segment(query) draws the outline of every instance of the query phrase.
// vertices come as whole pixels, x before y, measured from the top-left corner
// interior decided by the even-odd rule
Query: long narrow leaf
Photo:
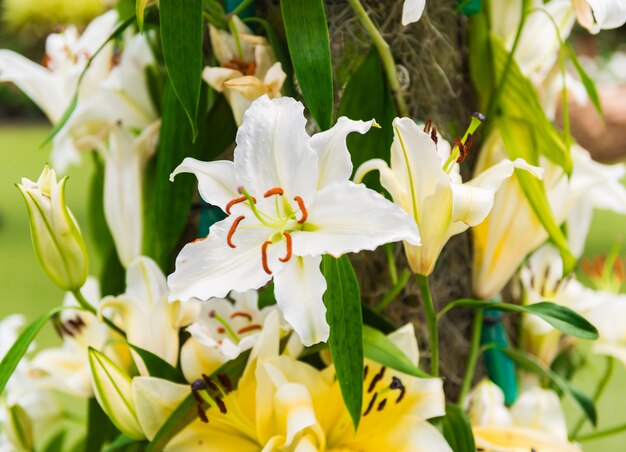
[[[474,438],[470,422],[462,409],[456,405],[450,404],[446,404],[446,415],[443,419],[442,425],[444,437],[454,452],[475,452],[476,450]]]
[[[149,351],[129,343],[128,346],[140,356],[150,376],[160,378],[179,383],[185,384],[186,380],[179,370],[177,369],[157,355]]]
[[[323,297],[327,310],[327,318],[330,328],[329,346],[343,398],[356,430],[358,426],[361,416],[363,392],[363,340],[360,292],[357,279],[349,259],[345,255],[338,259],[325,255],[322,261],[322,270],[327,282],[327,289]]]

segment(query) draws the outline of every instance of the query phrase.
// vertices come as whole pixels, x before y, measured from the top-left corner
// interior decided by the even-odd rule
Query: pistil
[[[213,310],[209,312],[209,317],[213,318],[219,322],[225,330],[228,335],[235,343],[239,343],[240,339],[236,332],[232,328],[228,322],[215,311]]]

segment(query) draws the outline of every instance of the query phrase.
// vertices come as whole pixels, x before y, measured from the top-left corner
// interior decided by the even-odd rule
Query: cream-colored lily
[[[618,28],[626,23],[626,3],[621,0],[571,0],[578,22],[592,33],[595,34],[602,30]]]
[[[49,386],[78,397],[87,398],[93,396],[91,376],[87,351],[90,346],[106,352],[108,357],[126,369],[130,363],[130,356],[121,336],[115,333],[106,325],[98,320],[96,316],[83,310],[71,310],[65,309],[55,321],[55,328],[64,341],[62,346],[42,350],[32,359],[32,367],[41,373]],[[81,290],[86,299],[95,307],[100,299],[100,292],[98,282],[93,278],[89,278]],[[78,307],[78,303],[72,294],[67,293],[64,300],[64,306],[74,306]]]
[[[258,304],[258,294],[256,290],[250,290],[243,293],[233,291],[228,295],[233,301],[226,299],[213,299],[206,303],[201,303],[200,312],[195,321],[188,326],[187,330],[191,335],[184,344],[181,350],[181,367],[186,379],[192,381],[201,378],[203,374],[209,375],[227,361],[234,359],[241,353],[253,347],[262,331],[265,318],[272,312],[278,309],[274,306],[269,306],[259,309]],[[288,324],[282,320],[280,329],[284,332],[290,330]],[[291,339],[297,338],[297,335],[291,335]]]
[[[364,399],[364,411],[358,432],[354,433],[351,420],[342,400],[339,387],[332,367],[320,371],[289,356],[279,356],[279,320],[277,312],[272,312],[267,318],[261,335],[251,354],[246,370],[234,391],[211,398],[203,391],[197,391],[197,395],[205,398],[211,406],[206,412],[207,424],[197,419],[168,444],[167,450],[239,451],[274,450],[447,451],[451,450],[441,434],[426,419],[445,415],[442,384],[440,379],[418,379],[392,371],[366,360]],[[159,428],[180,401],[189,394],[189,387],[153,378],[137,378],[133,386],[137,417],[149,440],[153,438]],[[418,358],[417,344],[412,326],[408,325],[389,336],[415,364]]]
[[[58,287],[69,291],[79,289],[84,283],[88,274],[88,259],[86,247],[78,223],[69,209],[65,200],[65,186],[67,176],[57,183],[56,172],[46,165],[36,183],[24,178],[17,186],[25,199],[29,215],[29,220],[32,240],[36,255],[41,265],[48,276]]]
[[[409,264],[414,272],[423,275],[432,273],[437,259],[445,243],[453,236],[481,223],[488,215],[493,205],[495,194],[505,180],[512,176],[515,168],[525,169],[540,178],[542,169],[528,165],[522,158],[512,161],[504,159],[464,184],[461,178],[457,161],[460,149],[456,146],[452,153],[449,143],[441,137],[432,136],[408,118],[396,118],[393,123],[394,139],[391,149],[391,168],[382,159],[374,159],[364,163],[355,173],[355,179],[358,183],[370,171],[378,169],[382,186],[390,193],[394,201],[410,214],[418,226],[423,245],[417,246],[404,243]]]
[[[281,97],[281,90],[286,78],[285,74],[280,63],[276,61],[272,48],[264,37],[254,35],[250,29],[236,16],[232,16],[230,20],[235,33],[217,29],[213,25],[209,25],[211,41],[214,53],[221,67],[206,67],[203,72],[203,79],[213,88],[219,92],[223,92],[231,107],[237,125],[241,125],[245,111],[255,99],[265,94],[272,98]]]
[[[527,255],[547,240],[548,235],[530,206],[516,178],[510,178],[504,182],[496,195],[491,215],[481,224],[473,229],[474,239],[474,261],[473,282],[474,294],[483,299],[489,299],[502,290]],[[581,255],[594,207],[626,213],[626,191],[620,182],[625,170],[624,164],[606,165],[593,161],[586,150],[574,144],[571,149],[573,171],[569,181],[562,169],[548,160],[542,159],[541,165],[544,169],[543,182],[555,221],[559,224],[567,221],[569,246],[575,255]],[[478,175],[506,157],[504,145],[498,133],[493,131],[481,151],[475,171]]]
[[[180,302],[168,303],[168,292],[165,276],[154,261],[146,257],[139,257],[128,266],[126,277],[126,293],[115,297],[110,296],[103,299],[98,308],[99,314],[108,309],[119,315],[120,325],[125,332],[129,343],[159,356],[173,366],[177,365],[179,346],[179,328],[191,322],[196,314],[197,305],[190,303],[183,307]],[[139,355],[133,351],[134,360],[141,374],[147,375],[147,371],[143,362]]]
[[[544,452],[573,452],[582,450],[567,441],[567,428],[564,415],[558,396],[552,391],[534,387],[523,391],[509,411],[504,404],[504,396],[500,388],[488,380],[483,380],[473,391],[468,399],[467,409],[473,431],[477,449],[487,452],[526,452],[533,450]]]

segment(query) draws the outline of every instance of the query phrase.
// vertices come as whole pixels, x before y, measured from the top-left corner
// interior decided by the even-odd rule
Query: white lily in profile
[[[168,292],[165,276],[154,261],[146,257],[139,257],[128,266],[126,277],[126,292],[121,295],[104,297],[98,308],[100,315],[104,311],[110,311],[119,316],[120,326],[125,332],[129,343],[156,354],[171,365],[176,366],[178,358],[179,340],[179,328],[191,322],[196,314],[195,306],[191,303],[184,307],[179,303],[167,303]],[[131,350],[138,368],[143,375],[148,373],[140,356],[135,352]]]
[[[305,130],[306,121],[301,103],[289,98],[270,99],[263,95],[248,109],[237,135],[234,161],[202,162],[188,158],[172,173],[191,172],[198,176],[200,193],[206,201],[223,209],[229,216],[211,227],[207,239],[187,244],[176,259],[176,271],[168,278],[172,300],[222,298],[232,290],[240,292],[261,287],[273,278],[277,303],[285,318],[307,346],[327,339],[329,332],[322,296],[326,289],[326,282],[319,268],[322,254],[337,256],[347,253],[374,249],[381,244],[403,240],[415,245],[420,243],[416,225],[403,210],[361,184],[357,185],[348,180],[352,167],[345,140],[347,134],[354,131],[365,133],[373,123],[340,118],[332,129],[310,137]]]
[[[279,355],[280,324],[277,312],[272,312],[267,318],[261,335],[252,352],[246,368],[234,391],[228,392],[223,388],[217,393],[201,389],[203,385],[195,385],[197,397],[205,399],[211,407],[199,418],[173,438],[165,450],[213,451],[230,450],[347,450],[378,451],[382,450],[451,451],[441,433],[426,420],[444,415],[445,409],[441,379],[419,379],[396,372],[369,361],[365,361],[364,409],[359,429],[355,435],[350,417],[343,403],[333,366],[321,371],[290,356]],[[152,439],[160,427],[181,400],[189,394],[189,387],[154,378],[142,377],[132,382],[137,417],[148,439]],[[388,337],[416,364],[418,357],[417,344],[412,326],[408,325]],[[217,382],[209,381],[204,384],[218,386]]]
[[[63,346],[45,349],[38,353],[32,360],[32,367],[40,372],[50,386],[72,395],[85,398],[93,396],[92,384],[87,351],[90,346],[102,350],[119,365],[127,368],[130,363],[130,355],[122,337],[110,329],[106,324],[102,323],[92,314],[83,310],[72,310],[66,309],[60,313],[59,317],[54,321],[55,329],[63,339]],[[81,290],[86,299],[95,307],[100,299],[100,292],[98,282],[93,278],[89,278]],[[64,306],[74,306],[78,307],[78,303],[72,294],[67,293],[64,300]]]
[[[76,90],[78,79],[89,59],[113,32],[118,19],[117,11],[110,11],[92,20],[80,37],[74,26],[67,27],[63,32],[49,35],[46,41],[46,52],[43,66],[33,62],[18,53],[0,48],[0,82],[12,82],[22,90],[46,115],[52,124],[56,124],[61,118],[69,104]],[[110,44],[97,55],[81,84],[80,97],[90,96],[97,88],[98,84],[108,76],[113,65],[113,44]]]
[[[449,143],[429,130],[421,128],[410,118],[396,118],[393,122],[394,139],[391,149],[391,166],[381,159],[374,159],[364,163],[356,172],[355,180],[359,181],[370,171],[378,169],[382,186],[389,192],[395,202],[411,215],[417,225],[422,241],[421,246],[405,243],[405,250],[409,264],[413,272],[423,275],[431,274],[442,248],[451,237],[481,223],[491,211],[495,194],[505,179],[512,177],[515,167],[527,170],[539,177],[542,169],[528,165],[522,158],[515,161],[504,160],[465,183],[461,180],[457,159],[461,161],[466,151],[461,144],[455,145],[452,153]]]
[[[214,89],[219,92],[223,92],[231,107],[237,126],[241,125],[245,111],[255,99],[265,94],[272,98],[281,97],[281,90],[286,78],[280,62],[276,61],[272,48],[264,37],[254,35],[250,29],[236,16],[230,17],[234,30],[234,34],[221,30],[209,25],[210,34],[213,51],[221,67],[206,67],[203,72],[203,79]]]
[[[535,450],[545,452],[578,452],[582,449],[568,442],[566,420],[558,396],[552,391],[536,387],[524,390],[510,410],[506,408],[502,391],[498,386],[485,379],[471,393],[466,406],[474,435],[477,449],[487,452],[514,452]]]
[[[571,0],[578,22],[584,27],[592,33],[595,34],[602,30],[619,28],[626,23],[626,3],[621,0]]]
[[[489,299],[502,290],[527,255],[547,240],[548,235],[529,204],[516,178],[509,178],[496,195],[491,215],[482,223],[473,229],[474,260],[473,283],[474,293],[482,299]],[[543,182],[555,221],[559,224],[567,221],[569,247],[575,256],[582,253],[592,214],[594,208],[608,209],[621,213],[626,213],[626,190],[620,182],[626,168],[624,164],[606,165],[593,161],[586,150],[577,145],[573,145],[571,151],[573,170],[569,181],[561,167],[543,158],[541,165],[544,169]],[[498,133],[494,132],[490,135],[482,149],[475,170],[478,175],[506,157],[504,145]]]
[[[402,25],[406,26],[412,23],[418,22],[420,20],[424,10],[426,1],[424,0],[404,0],[403,6],[402,17]]]
[[[264,321],[271,311],[277,310],[275,306],[267,306],[262,309],[258,308],[258,294],[256,290],[250,290],[244,293],[232,292],[228,295],[233,301],[226,299],[213,299],[201,305],[200,311],[195,321],[189,325],[186,329],[191,335],[184,344],[181,350],[181,367],[186,380],[191,381],[201,378],[203,374],[211,374],[227,361],[234,359],[241,353],[253,347],[262,331]],[[289,329],[287,325],[281,325],[281,329],[285,332]]]

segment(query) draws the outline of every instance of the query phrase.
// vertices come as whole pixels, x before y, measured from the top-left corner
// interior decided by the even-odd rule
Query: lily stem
[[[238,15],[242,13],[254,0],[243,0],[240,4],[229,13],[229,15]]]
[[[430,366],[431,374],[435,376],[439,376],[439,343],[437,318],[429,284],[428,276],[417,274],[417,282],[421,292],[426,318],[427,325],[429,333],[429,344],[431,352]]]
[[[389,46],[383,37],[380,31],[373,22],[363,7],[359,0],[348,0],[348,3],[354,11],[357,18],[369,34],[378,52],[381,59],[388,83],[393,95],[398,114],[402,117],[409,117],[408,108],[400,85],[395,62]]]
[[[626,423],[621,425],[617,426],[604,430],[593,432],[589,434],[578,437],[575,441],[582,442],[605,437],[609,436],[626,431]]]
[[[395,260],[394,255],[394,248],[393,244],[389,243],[389,244],[384,245],[384,249],[387,261],[390,276],[392,284],[396,285],[398,281],[397,269]]]
[[[594,405],[597,403],[604,392],[613,373],[614,369],[614,358],[609,356],[607,359],[607,365],[605,373],[602,379],[599,383],[593,396]],[[588,437],[596,433],[592,433],[579,438],[577,436],[584,424],[586,419],[584,416],[580,418],[569,436],[574,440],[578,441]]]
[[[411,273],[405,268],[401,274],[399,280],[397,277],[395,283],[391,289],[376,307],[374,308],[375,312],[382,312],[397,296],[407,284]]]
[[[75,289],[72,293],[82,308],[88,311],[97,317],[101,317],[106,325],[124,337],[126,337],[125,332],[118,327],[109,319],[103,316],[99,316],[97,311],[93,305],[84,297],[80,289]]]
[[[483,309],[478,309],[475,313],[473,322],[472,335],[469,356],[467,363],[466,371],[463,379],[460,394],[458,400],[458,406],[463,407],[466,398],[469,393],[474,376],[477,363],[480,352],[480,343],[484,313]]]

